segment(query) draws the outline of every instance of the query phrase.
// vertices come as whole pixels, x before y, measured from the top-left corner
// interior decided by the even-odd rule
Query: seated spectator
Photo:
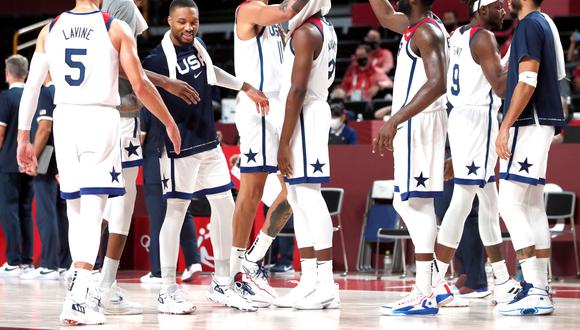
[[[448,33],[450,33],[457,29],[459,27],[459,23],[456,12],[452,10],[449,10],[444,12],[443,17],[443,23]]]
[[[336,86],[331,92],[329,98],[329,103],[332,107],[332,104],[339,103],[344,105],[347,120],[352,120],[356,119],[356,115],[355,112],[350,110],[346,108],[346,102],[348,101],[347,96],[345,91],[342,87],[338,86]]]
[[[371,64],[369,58],[371,51],[370,47],[367,45],[358,45],[355,55],[357,64],[353,66],[350,66],[345,75],[341,86],[346,92],[351,101],[370,101],[377,93],[380,89],[392,87],[393,83],[385,74]]]
[[[379,69],[382,72],[387,76],[394,67],[394,59],[393,55],[390,50],[381,48],[381,34],[376,30],[372,29],[368,31],[367,35],[364,40],[371,48],[369,59],[372,65]],[[353,63],[352,61],[351,66],[356,65],[356,58],[353,58]]]
[[[576,62],[580,61],[580,32],[579,34],[577,30],[571,34],[570,41],[570,45],[567,54],[567,61],[570,63]]]
[[[358,135],[355,129],[348,126],[347,127],[345,110],[343,105],[339,103],[331,104],[332,119],[331,120],[329,136],[329,144],[358,144]]]

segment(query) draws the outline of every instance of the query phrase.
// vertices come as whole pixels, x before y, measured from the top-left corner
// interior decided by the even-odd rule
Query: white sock
[[[328,260],[330,261],[317,261],[317,283],[320,284],[325,285],[334,284],[333,269],[332,260]]]
[[[256,263],[264,258],[265,255],[271,245],[274,238],[269,236],[261,231],[256,238],[250,249],[246,252],[246,260]]]
[[[229,278],[230,274],[229,271],[230,263],[230,259],[220,260],[214,259],[214,273],[216,277],[221,278],[226,278],[226,284],[229,283]],[[221,282],[218,281],[218,282],[221,286]]]
[[[305,286],[314,287],[316,283],[318,275],[317,274],[317,258],[305,259],[304,258],[300,260],[301,264],[301,273],[300,284]]]
[[[101,269],[102,276],[102,280],[100,284],[100,288],[106,289],[111,288],[116,278],[117,273],[120,261],[107,257],[105,257],[103,264],[102,271]]]
[[[232,281],[237,273],[242,271],[241,268],[241,264],[244,258],[247,249],[238,247],[232,246],[230,258],[230,278]]]
[[[163,284],[168,285],[176,283],[176,268],[179,251],[179,240],[181,228],[182,228],[189,201],[178,200],[174,199],[169,199],[167,203],[167,208],[164,222],[161,228],[159,236],[160,265]]]
[[[496,285],[498,285],[506,283],[510,278],[508,270],[506,264],[505,260],[501,260],[491,264],[492,266],[495,282]]]
[[[545,288],[547,285],[547,283],[543,282],[541,278],[539,266],[537,258],[535,257],[528,258],[520,261],[520,263],[523,275],[525,281],[531,284],[537,288]]]
[[[427,296],[431,295],[432,289],[431,285],[432,275],[432,261],[416,261],[416,282],[415,284],[418,290],[423,294]]]
[[[74,268],[71,279],[71,285],[66,289],[70,292],[72,299],[76,302],[83,302],[86,300],[90,282],[91,275],[91,271],[86,269]]]
[[[436,263],[437,268],[433,268],[432,280],[433,278],[432,284],[436,284],[439,280],[443,279],[444,281],[448,268],[449,268],[449,264],[441,261],[435,258],[434,263]]]
[[[537,258],[538,269],[541,283],[542,283],[542,287],[541,288],[548,286],[548,270],[549,258]]]

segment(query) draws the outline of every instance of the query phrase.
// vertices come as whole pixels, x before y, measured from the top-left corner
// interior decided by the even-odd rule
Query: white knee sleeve
[[[71,254],[73,262],[82,262],[94,265],[99,249],[101,234],[102,215],[107,198],[103,195],[83,195],[78,199],[67,201],[69,220],[69,242]]]
[[[160,264],[163,278],[164,276],[175,277],[175,270],[179,253],[180,233],[184,220],[187,209],[189,205],[190,201],[175,199],[167,199],[167,208],[165,218],[159,234]]]
[[[498,201],[498,194],[495,182],[487,184],[483,189],[478,189],[477,194],[479,201],[478,225],[480,236],[484,246],[493,246],[502,243],[501,230],[499,222]]]
[[[536,249],[549,249],[551,246],[551,237],[545,208],[545,204],[543,191],[544,185],[537,185],[528,187],[528,199],[526,205],[527,213],[527,217],[534,235]]]
[[[505,180],[501,180],[500,183],[498,208],[501,216],[510,234],[512,242],[516,251],[527,247],[535,245],[535,241],[534,236],[527,218],[526,206],[527,191],[529,185],[517,182]]]
[[[211,207],[211,215],[209,227],[214,257],[217,260],[226,260],[230,258],[230,256],[232,245],[232,221],[235,205],[231,192],[229,191],[220,194],[208,195],[207,198]]]
[[[314,241],[314,249],[318,251],[330,248],[332,247],[333,227],[332,221],[325,201],[321,192],[321,184],[301,184],[296,187],[296,192],[298,205],[306,217],[309,229],[312,234],[312,237]]]
[[[307,219],[303,211],[298,204],[298,199],[296,190],[296,186],[292,186],[288,185],[288,194],[287,199],[293,211],[293,219],[294,229],[297,245],[299,249],[310,247],[314,247],[314,242],[313,235],[310,230]]]
[[[130,167],[122,170],[122,174],[124,178],[126,194],[118,197],[108,199],[106,209],[103,218],[108,220],[108,227],[109,233],[113,233],[127,236],[130,228],[136,197],[136,179],[138,175],[138,167]]]
[[[438,233],[437,242],[445,246],[455,249],[457,248],[461,239],[465,221],[471,210],[476,192],[479,188],[476,186],[455,184],[454,186],[453,195],[449,206],[446,212]]]
[[[434,247],[437,234],[437,222],[434,207],[434,200],[431,198],[412,198],[406,201],[402,201],[400,207],[407,216],[403,220],[409,231],[413,243],[415,247],[415,253],[434,253]]]

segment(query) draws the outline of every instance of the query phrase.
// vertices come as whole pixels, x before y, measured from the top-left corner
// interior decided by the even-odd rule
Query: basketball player
[[[36,51],[33,57],[30,73],[20,105],[18,148],[17,156],[20,166],[26,171],[35,167],[37,163],[33,147],[29,141],[29,129],[42,83],[49,70],[55,85],[54,137],[61,188],[61,195],[67,200],[70,246],[73,259],[73,269],[60,319],[67,324],[100,324],[105,322],[105,317],[87,297],[91,272],[99,245],[102,214],[108,197],[124,194],[120,154],[118,149],[119,113],[116,108],[119,104],[118,83],[119,63],[129,80],[138,97],[164,124],[176,151],[179,152],[181,143],[178,128],[154,87],[144,74],[137,55],[135,40],[126,24],[98,10],[98,0],[77,0],[75,8],[62,14],[42,30],[38,38]]]
[[[292,213],[290,206],[286,200],[286,192],[284,188],[268,211],[266,222],[247,254],[246,248],[258,205],[261,199],[268,174],[277,172],[277,148],[283,112],[279,104],[280,74],[283,59],[284,37],[280,24],[293,18],[309,0],[286,0],[276,5],[269,5],[267,0],[244,1],[236,10],[234,49],[236,77],[255,85],[269,98],[271,112],[266,117],[253,111],[254,102],[243,93],[239,93],[236,114],[236,125],[240,135],[241,165],[241,183],[233,218],[233,243],[230,259],[230,275],[232,281],[243,281],[244,277],[239,272],[243,271],[248,278],[247,282],[251,289],[247,291],[247,298],[259,307],[267,307],[277,296],[276,292],[268,283],[265,271],[257,264],[264,256],[278,233],[285,225]],[[280,177],[280,185],[284,184]]]
[[[497,207],[497,190],[494,173],[497,160],[494,143],[498,129],[497,114],[505,91],[506,75],[503,71],[495,37],[491,31],[501,29],[505,15],[503,0],[467,0],[471,19],[470,23],[455,30],[449,39],[450,49],[450,61],[447,76],[447,98],[451,107],[448,133],[455,176],[453,194],[450,205],[445,215],[438,235],[436,249],[436,262],[438,273],[434,272],[434,287],[445,288],[444,278],[454,253],[460,243],[464,222],[469,214],[476,194],[479,201],[479,233],[493,268],[495,280],[494,302],[503,303],[510,301],[519,290],[519,285],[510,278],[502,251],[502,240]]]
[[[497,310],[503,315],[526,315],[549,314],[555,310],[549,292],[547,273],[551,239],[544,205],[543,188],[545,181],[548,154],[553,135],[565,124],[558,84],[558,68],[553,34],[549,23],[540,11],[541,0],[511,0],[510,5],[513,12],[517,13],[520,22],[514,33],[509,60],[507,84],[503,111],[504,117],[496,142],[496,148],[500,161],[500,172],[499,211],[510,233],[521,267],[525,282],[522,283],[522,292],[507,304],[498,305]]]
[[[278,153],[278,165],[288,184],[288,200],[294,213],[294,227],[301,256],[302,273],[299,284],[286,295],[275,300],[274,304],[279,307],[293,307],[299,309],[312,309],[339,308],[340,304],[338,289],[334,282],[332,267],[332,245],[333,225],[325,202],[321,193],[321,184],[330,182],[330,170],[328,146],[328,133],[330,128],[331,112],[327,101],[328,89],[334,81],[336,64],[337,40],[333,25],[323,17],[331,8],[330,0],[311,0],[306,6],[289,24],[289,40],[284,55],[280,97],[285,107],[285,113]]]
[[[102,219],[107,223],[109,232],[106,255],[104,259],[102,270],[102,280],[94,292],[105,314],[122,315],[142,314],[142,306],[132,303],[124,297],[123,292],[117,287],[115,279],[130,227],[136,196],[136,181],[139,167],[143,162],[143,153],[139,137],[139,112],[141,105],[131,88],[130,83],[125,79],[119,79],[119,91],[121,98],[121,104],[118,108],[121,116],[120,133],[120,142],[122,158],[122,175],[125,182],[126,194],[117,198],[108,199]],[[147,29],[147,25],[138,8],[132,0],[104,0],[101,9],[117,19],[124,21],[131,28],[132,34],[136,37]],[[160,87],[190,103],[196,103],[200,100],[196,91],[186,84],[182,87],[183,82],[175,79],[171,79],[146,70],[147,75],[155,85]]]
[[[234,209],[234,202],[230,191],[232,187],[228,167],[222,151],[218,144],[211,101],[212,85],[216,85],[245,92],[256,104],[257,109],[268,112],[268,100],[262,93],[250,85],[218,68],[213,65],[202,41],[195,37],[199,27],[199,10],[194,0],[173,0],[170,5],[168,21],[170,29],[159,46],[154,49],[144,62],[144,67],[160,74],[185,81],[197,90],[201,98],[201,102],[192,106],[160,90],[163,100],[168,104],[179,125],[180,134],[183,140],[183,153],[176,153],[167,139],[160,159],[161,175],[167,206],[165,219],[160,232],[160,260],[163,285],[158,298],[158,310],[163,313],[182,314],[191,313],[195,308],[176,284],[176,268],[179,244],[178,239],[187,208],[192,198],[207,197],[211,207],[210,231],[215,263],[215,277],[208,291],[208,297],[215,302],[220,303],[246,311],[256,311],[255,307],[229,285],[229,260],[231,245],[231,220]]]
[[[447,118],[442,96],[446,90],[447,36],[443,24],[435,18],[431,10],[434,0],[398,0],[398,13],[387,0],[369,0],[374,12],[382,26],[403,35],[399,49],[395,78],[392,116],[381,129],[377,138],[373,139],[373,152],[378,152],[382,155],[385,150],[393,150],[395,188],[394,207],[405,222],[415,247],[416,261],[416,282],[410,295],[399,301],[381,306],[381,313],[387,315],[435,314],[439,311],[435,295],[432,291],[432,265],[437,226],[433,198],[443,192],[443,172]],[[450,300],[452,296],[448,295],[439,301]]]

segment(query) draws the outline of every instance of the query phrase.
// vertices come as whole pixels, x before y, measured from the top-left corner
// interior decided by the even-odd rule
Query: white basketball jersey
[[[53,21],[45,46],[45,51],[48,59],[51,76],[55,86],[55,104],[101,105],[115,107],[120,104],[118,89],[119,61],[119,54],[112,44],[108,32],[112,17],[100,11],[81,13],[64,12]]]
[[[447,76],[447,97],[450,104],[455,108],[489,107],[491,102],[494,111],[498,111],[501,105],[501,100],[492,90],[491,86],[485,77],[480,65],[475,62],[471,53],[470,44],[471,40],[476,33],[482,29],[478,26],[474,27],[468,26],[461,27],[454,31],[449,40],[450,52],[450,61]]]
[[[326,101],[328,97],[328,90],[334,81],[336,68],[337,42],[337,37],[334,28],[330,22],[324,18],[322,19],[311,17],[303,24],[313,24],[321,33],[323,37],[323,45],[319,55],[313,62],[308,82],[308,86],[304,102],[306,104],[316,101]],[[292,47],[292,39],[290,38],[285,49],[284,58],[284,63],[282,71],[282,85],[280,95],[280,99],[285,103],[285,101],[291,86],[291,80],[294,58],[294,50]]]
[[[401,39],[397,60],[393,91],[392,113],[395,113],[411,101],[418,91],[427,81],[427,77],[422,58],[416,55],[412,50],[410,44],[415,31],[421,24],[433,24],[439,27],[445,36],[445,51],[447,57],[447,39],[448,35],[442,23],[432,18],[426,18],[410,27],[406,30]],[[444,95],[422,111],[427,112],[445,109],[446,101]]]
[[[234,61],[236,77],[241,79],[258,89],[267,94],[277,94],[280,90],[280,70],[283,60],[284,45],[277,25],[264,27],[256,37],[248,40],[241,40],[237,34],[236,28],[234,25]]]

